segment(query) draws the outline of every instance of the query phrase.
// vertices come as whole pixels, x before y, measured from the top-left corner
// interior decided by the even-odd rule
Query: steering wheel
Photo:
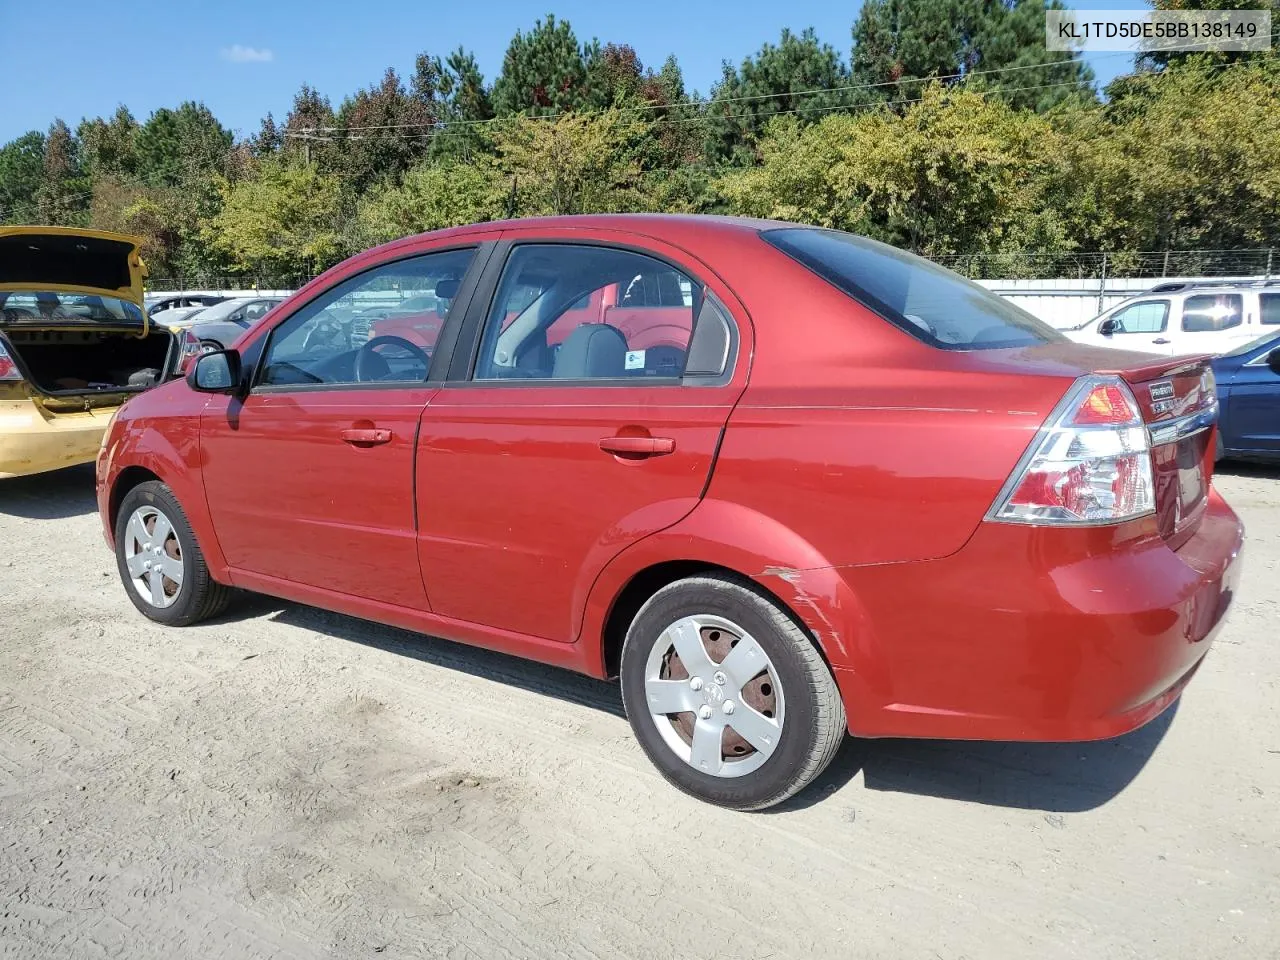
[[[366,382],[376,379],[369,368],[369,358],[373,357],[377,348],[383,345],[392,344],[403,348],[415,356],[424,365],[424,375],[430,364],[430,357],[427,352],[407,339],[393,335],[380,335],[369,340],[359,348],[355,358],[354,375],[356,382]],[[386,361],[381,357],[377,358],[385,365]]]

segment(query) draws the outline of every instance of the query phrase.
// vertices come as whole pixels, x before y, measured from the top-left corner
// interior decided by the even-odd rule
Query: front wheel
[[[184,512],[168,486],[158,481],[148,481],[133,488],[124,497],[116,520],[115,541],[118,569],[130,600],[148,618],[167,625],[185,626],[215,615],[225,608],[231,596],[230,588],[213,580]]]
[[[743,579],[707,576],[678,581],[657,592],[639,611],[628,632],[623,649],[620,676],[626,714],[643,749],[669,782],[702,800],[735,809],[757,811],[785,800],[816,778],[836,754],[846,730],[845,712],[835,683],[813,642],[789,614]]]

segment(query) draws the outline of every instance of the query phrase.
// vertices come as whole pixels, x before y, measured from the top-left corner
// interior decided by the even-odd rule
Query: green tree
[[[1123,96],[1103,109],[1062,118],[1084,159],[1078,193],[1094,196],[1093,205],[1111,212],[1094,242],[1113,249],[1214,249],[1273,244],[1280,231],[1280,86],[1273,65],[1265,63],[1227,65],[1197,59],[1133,77]]]
[[[952,86],[973,73],[985,89],[994,91],[1014,105],[1044,111],[1068,99],[1094,99],[1091,70],[1073,53],[1046,50],[1044,39],[1044,0],[866,0],[853,27],[852,79],[857,83],[867,84],[884,99],[910,101],[921,97],[922,79],[937,78]],[[1059,0],[1049,0],[1049,9],[1063,9]]]
[[[811,28],[797,35],[784,28],[777,45],[767,43],[754,55],[746,58],[737,69],[725,62],[721,81],[713,88],[711,98],[706,107],[707,151],[714,158],[733,158],[742,163],[750,162],[750,145],[759,137],[769,119],[778,114],[797,114],[805,123],[817,120],[834,109],[859,102],[853,92],[843,88],[849,85],[849,71],[834,47],[820,42]]]
[[[417,233],[492,219],[502,215],[506,201],[503,183],[492,161],[485,158],[477,162],[449,161],[426,163],[411,169],[398,186],[390,186],[361,202],[358,209],[356,241],[358,246],[370,246]]]
[[[126,106],[121,104],[110,119],[95,118],[82,121],[77,130],[85,171],[92,177],[108,176],[127,179],[136,176],[138,167],[137,140],[141,127]]]
[[[78,144],[66,123],[57,118],[50,128],[45,140],[41,183],[36,195],[36,210],[38,219],[41,223],[53,225],[82,225],[86,222],[90,196],[89,181],[85,175],[80,160]]]
[[[0,223],[24,224],[37,222],[39,218],[37,199],[44,177],[45,135],[39,131],[33,130],[0,147]]]
[[[378,179],[396,180],[418,160],[425,156],[439,116],[434,87],[436,82],[433,68],[431,59],[424,56],[420,62],[414,92],[407,91],[395,70],[389,67],[379,84],[361,91],[344,101],[337,114],[341,150],[330,158],[330,166],[342,176],[349,189],[359,195]]]
[[[499,165],[514,198],[509,212],[514,215],[554,215],[651,209],[651,198],[645,188],[645,177],[639,154],[652,126],[646,121],[613,107],[598,114],[566,114],[553,120],[517,119],[498,127],[494,133]]]
[[[250,176],[236,182],[217,181],[222,203],[220,211],[203,226],[204,239],[213,252],[222,256],[233,271],[272,285],[297,283],[337,262],[347,252],[342,241],[344,213],[340,183],[336,178],[310,167],[293,165],[276,158],[257,162]]]
[[[183,103],[176,109],[161,108],[155,111],[137,133],[136,146],[138,159],[137,176],[142,182],[152,186],[184,186],[196,179],[207,179],[210,174],[223,171],[234,139],[232,133],[223,127],[204,104],[189,101]]]
[[[496,114],[502,116],[521,114],[532,116],[554,114],[578,108],[588,101],[588,60],[595,60],[594,47],[581,48],[569,22],[548,14],[545,20],[537,20],[533,29],[527,34],[517,31],[506,51],[501,71],[494,85],[492,99]]]
[[[283,151],[309,162],[314,161],[323,169],[329,169],[329,160],[341,152],[332,145],[337,133],[337,119],[329,100],[305,82],[295,97],[281,134]]]
[[[1045,198],[1053,195],[1066,175],[1060,163],[1059,138],[1046,120],[979,93],[963,91],[948,93],[934,84],[923,91],[922,100],[900,114],[884,109],[832,115],[806,128],[791,117],[775,120],[761,146],[762,161],[758,167],[730,174],[721,181],[722,192],[738,213],[813,223],[865,234],[928,256],[1063,246],[1068,241],[1054,209],[1046,209]]]

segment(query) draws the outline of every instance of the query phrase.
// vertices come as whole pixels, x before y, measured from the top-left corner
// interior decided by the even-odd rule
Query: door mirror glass
[[[233,393],[238,389],[240,381],[240,358],[238,352],[230,349],[203,354],[198,359],[194,367],[189,381],[192,388],[200,392],[215,393]]]

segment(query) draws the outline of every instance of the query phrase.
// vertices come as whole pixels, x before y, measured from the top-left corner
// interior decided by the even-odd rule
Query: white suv
[[[1124,301],[1083,324],[1063,331],[1071,339],[1080,343],[1109,346],[1168,355],[1195,354],[1221,354],[1280,326],[1280,281],[1229,282],[1186,282],[1161,284],[1138,296]]]

